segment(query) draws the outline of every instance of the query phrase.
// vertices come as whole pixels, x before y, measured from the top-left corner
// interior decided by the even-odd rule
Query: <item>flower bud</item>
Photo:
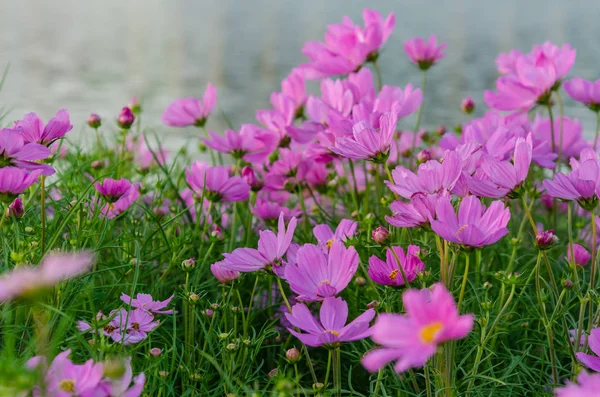
[[[6,212],[6,216],[8,217],[13,216],[16,218],[20,218],[22,217],[24,213],[24,209],[22,201],[20,198],[17,198],[7,207]]]
[[[188,299],[190,303],[195,304],[199,301],[200,297],[199,295],[193,292],[190,292],[188,296]]]
[[[227,343],[226,349],[229,350],[233,350],[237,349],[237,345],[234,343],[229,343],[228,345]]]
[[[229,336],[229,334],[227,333],[220,333],[218,336],[219,339],[224,340],[228,338]]]
[[[193,257],[182,261],[181,266],[181,267],[184,272],[188,272],[192,271],[195,267],[196,266],[195,259]]]
[[[278,373],[278,368],[275,368],[270,371],[269,370],[268,377],[270,378],[276,376]]]
[[[126,106],[135,114],[139,114],[141,111],[141,106],[139,100],[137,96],[135,96],[131,98],[128,105]]]
[[[383,244],[388,240],[389,236],[389,232],[385,227],[381,226],[373,230],[372,235],[373,240],[379,244]]]
[[[360,276],[359,276],[355,278],[355,281],[356,285],[361,286],[367,285],[366,284],[366,279],[364,277]]]
[[[166,371],[160,371],[158,372],[159,376],[164,377],[166,377],[170,374]]]
[[[465,113],[470,114],[474,111],[475,107],[475,105],[474,101],[471,97],[467,97],[462,101],[461,106],[461,110]]]
[[[24,228],[24,231],[27,233],[32,233],[34,229],[31,227],[28,226]]]
[[[375,300],[376,301],[373,301],[368,304],[367,303],[367,308],[370,309],[375,309],[377,306],[378,308],[379,302]]]
[[[125,129],[129,129],[134,122],[135,120],[135,116],[130,108],[126,107],[124,107],[119,114],[117,119],[117,123],[121,128]]]
[[[161,355],[162,351],[162,349],[158,348],[151,348],[149,352],[151,356],[157,357]]]
[[[435,133],[440,136],[444,135],[446,133],[446,129],[445,126],[441,125],[440,126],[436,128]]]
[[[126,370],[125,365],[122,359],[109,359],[103,363],[104,373],[105,376],[112,379],[118,379],[122,377]]]
[[[301,355],[298,349],[294,348],[293,348],[286,350],[286,357],[289,361],[293,363],[298,361],[300,359]]]
[[[101,125],[101,117],[97,114],[93,113],[88,117],[88,121],[87,122],[90,127],[96,129],[100,127]]]
[[[431,152],[430,152],[427,150],[421,150],[417,155],[417,163],[420,164],[424,163],[432,159],[432,157]]]
[[[242,169],[241,174],[242,177],[251,188],[254,192],[261,190],[263,186],[264,185],[262,181],[258,179],[253,169],[254,168],[252,168],[248,166],[244,166]]]
[[[211,309],[206,309],[204,312],[204,313],[207,317],[212,318],[213,314],[214,316],[214,311]]]
[[[571,289],[574,285],[574,284],[571,280],[567,279],[563,281],[563,285],[565,289]]]
[[[539,250],[546,250],[550,248],[554,245],[559,241],[558,237],[555,235],[554,230],[549,230],[540,232],[536,236],[536,244]]]

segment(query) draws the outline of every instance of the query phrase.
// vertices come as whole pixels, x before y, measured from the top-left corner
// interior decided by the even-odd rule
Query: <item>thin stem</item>
[[[277,283],[281,294],[287,309],[289,313],[293,313],[292,312],[291,306],[287,298],[281,282],[281,279],[278,277],[276,277]]]
[[[416,158],[416,154],[415,152],[416,148],[417,136],[420,126],[423,106],[424,106],[424,99],[420,106],[417,112],[417,116],[414,128],[413,129],[413,138],[411,148],[412,159],[411,160],[411,165],[415,163]],[[422,80],[421,87],[423,98],[424,98],[426,87],[426,72],[424,69],[422,72]]]
[[[331,366],[332,358],[332,351],[331,348],[328,352],[328,358],[327,362],[325,380],[324,379],[324,384],[327,388]]]
[[[335,348],[334,355],[333,365],[334,377],[334,389],[336,397],[341,397],[341,365],[340,350],[339,346]]]
[[[550,122],[551,136],[551,147],[553,152],[556,153],[557,151],[555,139],[554,122],[554,118],[552,108],[550,103],[549,102],[547,106],[548,110]]]
[[[590,278],[589,291],[594,291],[595,285],[596,270],[597,266],[596,260],[597,252],[597,230],[596,221],[595,208],[591,210],[592,234],[592,245],[591,250],[592,250]],[[587,332],[588,338],[594,324],[594,307],[593,300],[590,300],[589,309],[589,316],[588,323]]]
[[[375,391],[374,389],[373,397],[375,397],[378,395],[381,383],[381,380],[383,373],[384,368],[383,367],[379,369],[377,378],[375,386]]]
[[[425,377],[426,389],[427,397],[432,397],[432,394],[430,377],[429,371],[430,373],[429,364],[426,364],[424,370]]]
[[[45,199],[45,177],[43,174],[41,177],[41,234],[41,252],[43,257],[45,251],[45,236],[46,222]]]
[[[403,279],[403,285],[406,286],[408,285],[408,280],[405,271],[399,258],[393,247],[389,247],[391,248],[388,248],[392,253],[396,260]]]
[[[563,150],[563,120],[564,108],[561,95],[557,90],[555,94],[559,108],[559,148],[558,163],[559,167],[561,162],[562,164]]]
[[[542,252],[540,251],[538,254],[536,266],[536,282],[535,280],[536,288],[536,294],[540,308],[544,325],[547,335],[549,346],[549,352],[551,363],[553,380],[554,384],[558,384],[558,378],[556,362],[554,343],[553,339],[552,324],[548,320],[545,305],[543,301],[541,289],[540,278],[540,272]]]
[[[464,271],[462,283],[457,307],[459,312],[460,312],[461,305],[463,300],[467,281],[468,276],[469,268],[470,257],[468,253],[465,252],[465,269]]]
[[[351,172],[353,183],[353,196],[354,200],[355,208],[357,212],[359,211],[358,188],[355,173],[354,165],[353,161],[349,158],[349,165]]]
[[[382,77],[379,66],[378,67],[377,61],[373,61],[372,63],[376,75],[378,91],[381,91],[382,87]]]
[[[579,278],[575,261],[573,242],[572,219],[572,203],[569,202],[567,207],[568,211],[568,229],[569,249],[571,260],[569,264],[574,277],[575,283],[578,289],[580,288],[579,282]]]

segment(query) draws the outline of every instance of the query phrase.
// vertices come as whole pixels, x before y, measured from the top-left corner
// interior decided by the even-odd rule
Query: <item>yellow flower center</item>
[[[60,390],[74,393],[75,391],[75,381],[70,379],[64,379],[59,382],[59,388]]]
[[[318,285],[318,286],[322,286],[323,284],[330,285],[330,281],[328,280],[325,280],[321,281]]]
[[[339,332],[332,330],[326,330],[323,332],[329,333],[337,337],[338,336],[340,335]]]
[[[457,230],[456,235],[458,235],[468,228],[468,225],[464,225],[462,226]]]
[[[332,245],[334,241],[334,239],[331,239],[326,242],[326,246],[327,248],[331,248]]]
[[[432,343],[436,337],[443,328],[443,327],[442,323],[438,322],[434,322],[424,327],[420,330],[420,336],[421,340],[425,343]]]
[[[393,281],[395,281],[399,272],[399,271],[400,270],[396,269],[394,270],[389,274],[389,278]]]

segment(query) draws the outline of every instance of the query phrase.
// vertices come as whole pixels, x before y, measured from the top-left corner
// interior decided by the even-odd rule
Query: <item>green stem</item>
[[[372,63],[376,75],[378,91],[381,91],[382,87],[382,77],[379,66],[378,67],[377,61],[373,61]]]
[[[538,254],[536,266],[536,275],[535,279],[536,289],[536,294],[540,308],[541,314],[542,314],[543,324],[546,330],[547,337],[549,345],[549,354],[550,356],[553,381],[555,385],[558,384],[558,378],[554,345],[552,328],[552,324],[548,320],[545,305],[543,301],[541,289],[540,278],[540,272],[542,252],[540,251]]]
[[[43,257],[45,253],[45,236],[46,222],[45,199],[45,177],[43,174],[40,179],[41,187],[41,252]]]
[[[375,397],[378,395],[381,384],[381,380],[384,368],[383,367],[379,369],[377,378],[375,386],[375,391],[374,389],[373,397]]]
[[[556,143],[555,141],[554,118],[552,108],[550,103],[549,102],[547,106],[548,110],[550,122],[551,136],[551,142],[552,152],[557,153]],[[560,157],[559,160],[560,162]]]
[[[596,151],[597,145],[600,129],[600,111],[596,111],[596,126],[594,143],[593,147],[594,151]]]
[[[592,220],[591,218],[592,226],[591,224],[592,230],[591,264],[590,279],[589,288],[588,293],[595,290],[595,280],[597,268],[596,258],[597,256],[597,229],[596,222],[595,207],[591,212]],[[589,305],[589,315],[587,331],[588,339],[592,329],[594,325],[594,307],[593,300],[590,300]]]
[[[424,104],[424,99],[427,79],[426,78],[426,71],[422,70],[422,79],[421,88],[423,96],[423,101],[417,112],[417,116],[414,128],[413,129],[413,138],[411,148],[411,165],[415,165],[416,155],[415,151],[416,149],[417,135],[420,127],[422,112]]]
[[[357,183],[355,173],[354,165],[353,161],[349,158],[349,166],[350,168],[353,181],[353,196],[354,200],[355,208],[358,213],[359,210],[359,201],[358,196],[359,196]]]
[[[465,252],[465,268],[459,296],[458,304],[457,306],[459,313],[460,311],[463,300],[467,282],[469,269],[470,258],[469,254]]]
[[[429,364],[427,363],[426,362],[424,370],[425,376],[426,389],[427,397],[432,397],[432,394],[431,385]]]
[[[334,389],[336,397],[341,397],[341,365],[340,350],[339,346],[335,348],[334,353],[333,367],[334,375]]]

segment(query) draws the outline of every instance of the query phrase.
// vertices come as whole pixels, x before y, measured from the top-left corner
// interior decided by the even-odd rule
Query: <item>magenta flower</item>
[[[138,184],[132,184],[129,180],[125,179],[115,180],[107,177],[102,183],[97,182],[94,186],[97,192],[104,197],[107,202],[100,210],[100,215],[108,218],[109,219],[114,219],[125,211],[136,201],[139,196]]]
[[[19,298],[32,296],[38,292],[45,290],[64,280],[73,278],[88,271],[91,267],[93,263],[93,255],[83,250],[82,252],[70,254],[52,254],[45,256],[38,267],[26,266],[18,267],[0,276],[0,302],[5,302]]]
[[[328,26],[325,36],[325,43],[319,42],[307,42],[301,52],[310,59],[309,63],[300,67],[306,77],[312,79],[318,79],[329,76],[351,73],[360,67],[364,62],[376,58],[378,51],[383,45],[391,33],[395,24],[395,14],[391,14],[385,19],[376,11],[365,9],[363,13],[365,28],[355,25],[349,17],[345,17],[342,24],[333,24]]]
[[[147,312],[151,314],[172,314],[174,310],[162,310],[167,307],[171,300],[172,300],[173,296],[164,301],[154,301],[152,296],[150,294],[138,293],[136,298],[132,298],[124,293],[122,293],[120,299],[127,304],[134,308],[142,310]]]
[[[6,212],[6,216],[13,216],[16,218],[21,218],[24,214],[25,210],[21,199],[17,197],[7,208]]]
[[[241,126],[239,134],[232,130],[226,130],[224,137],[216,134],[210,131],[208,132],[210,139],[202,137],[202,141],[209,147],[219,152],[230,154],[235,159],[242,159],[251,163],[259,163],[266,159],[269,155],[276,147],[279,142],[274,137],[274,135],[262,133],[264,131],[256,126],[249,124],[245,124]]]
[[[159,325],[159,321],[154,321],[154,316],[145,310],[139,309],[132,310],[128,312],[125,308],[110,312],[109,317],[112,317],[111,321],[103,329],[103,333],[111,338],[114,342],[126,345],[134,344],[138,343],[147,338],[149,332],[153,331]]]
[[[347,303],[341,298],[330,297],[324,299],[320,309],[319,320],[315,319],[309,309],[303,303],[298,303],[292,307],[292,313],[285,313],[285,317],[293,327],[296,327],[305,333],[299,332],[288,326],[288,331],[299,339],[303,343],[308,346],[314,347],[323,345],[327,347],[338,343],[356,341],[370,336],[371,329],[370,322],[375,316],[375,309],[369,309],[347,325],[348,309]]]
[[[251,272],[263,269],[269,269],[282,266],[282,259],[290,246],[297,223],[296,217],[291,219],[286,231],[283,212],[279,218],[277,235],[269,230],[264,230],[259,232],[260,236],[258,244],[258,249],[248,248],[237,248],[230,254],[223,254],[227,262],[222,262],[221,265],[224,269],[245,272]]]
[[[391,314],[381,314],[372,328],[372,339],[383,347],[370,351],[362,359],[363,366],[370,372],[374,372],[381,368],[389,362],[396,361],[394,368],[397,373],[403,372],[413,367],[421,367],[436,353],[438,345],[448,341],[462,339],[472,330],[474,320],[473,315],[460,315],[452,296],[441,283],[435,283],[431,291],[427,289],[419,290],[412,289],[403,292],[402,299],[407,315]]]
[[[66,350],[56,356],[46,372],[44,379],[46,395],[61,397],[77,396],[88,397],[96,395],[100,388],[100,383],[103,377],[103,365],[100,363],[96,363],[91,359],[80,365],[74,364],[68,357],[72,350]],[[28,361],[27,366],[31,369],[37,368],[46,358],[37,356]],[[41,395],[36,387],[35,395]]]
[[[201,127],[205,125],[207,119],[213,110],[216,104],[217,95],[215,87],[208,83],[202,101],[196,98],[190,97],[176,100],[169,104],[162,116],[162,120],[165,125],[176,127],[197,126]]]
[[[591,258],[590,254],[586,248],[578,244],[573,244],[573,257],[572,259],[570,245],[567,246],[567,259],[569,263],[573,260],[576,265],[583,266],[587,264]]]
[[[325,246],[329,249],[335,240],[339,240],[345,242],[348,238],[352,238],[356,233],[358,223],[348,219],[342,219],[339,223],[334,233],[329,225],[323,224],[316,225],[313,229],[313,233],[320,247]]]
[[[391,216],[386,216],[385,218],[387,222],[394,226],[403,228],[406,227],[410,228],[428,226],[431,219],[433,219],[435,215],[435,210],[439,197],[438,195],[418,194],[413,195],[409,203],[407,203],[400,201],[395,201],[390,204]]]
[[[506,53],[500,53],[497,57],[495,61],[498,71],[502,74],[516,73],[516,63],[519,58],[523,56],[523,53],[518,50],[514,49]]]
[[[578,157],[582,150],[590,147],[589,143],[584,140],[583,133],[583,128],[580,122],[576,119],[572,119],[568,117],[563,117],[562,124],[562,155],[568,157]],[[532,131],[535,136],[542,141],[547,142],[549,147],[552,149],[552,130],[549,118],[542,118],[537,116],[531,126]],[[561,125],[560,118],[554,119],[554,152],[558,154],[561,150]]]
[[[419,37],[411,39],[404,42],[404,50],[409,57],[412,63],[416,64],[422,70],[427,70],[438,61],[445,57],[444,51],[447,45],[446,43],[438,44],[436,35],[431,35],[426,42],[425,39]]]
[[[305,80],[303,76],[301,71],[297,69],[293,69],[290,73],[286,78],[282,80],[281,87],[281,92],[293,101],[296,107],[296,113],[304,105],[307,99],[306,86]]]
[[[57,112],[55,117],[49,120],[45,126],[43,121],[38,117],[36,113],[27,113],[22,120],[16,122],[15,127],[20,129],[26,144],[27,143],[34,143],[49,146],[55,141],[64,137],[73,127],[70,121],[70,117],[68,111],[64,109]]]
[[[376,98],[373,106],[373,110],[380,113],[395,112],[398,118],[401,118],[411,114],[418,110],[422,103],[423,99],[423,94],[421,88],[413,88],[412,84],[408,84],[404,90],[399,87],[384,85]]]
[[[546,179],[542,183],[544,187],[552,197],[567,200],[577,200],[583,208],[590,210],[597,205],[599,188],[600,188],[600,163],[595,152],[590,149],[584,149],[581,153],[579,162],[572,158],[571,163],[572,170],[570,174],[566,175],[561,172],[555,174],[553,180]]]
[[[204,163],[196,161],[190,167],[186,168],[186,180],[190,187],[198,197],[204,197],[209,200],[215,202],[224,202],[245,201],[249,196],[250,187],[240,176],[230,176],[229,168],[224,166],[217,166],[213,167],[209,166]]]
[[[497,92],[486,90],[484,94],[485,103],[490,107],[501,111],[526,110],[530,109],[539,102],[544,100],[544,96],[548,87],[541,89],[527,86],[522,83],[513,75],[509,75],[498,78],[496,85]]]
[[[510,218],[510,210],[504,206],[503,201],[494,201],[488,209],[474,196],[466,196],[460,204],[457,216],[451,203],[450,197],[443,197],[439,199],[436,209],[436,220],[431,220],[431,227],[433,231],[447,241],[467,247],[473,247],[477,248],[495,243],[509,232],[506,226]]]
[[[144,372],[134,377],[131,365],[131,358],[127,358],[124,360],[125,370],[123,376],[120,378],[115,379],[111,378],[105,378],[100,384],[101,390],[108,396],[135,397],[139,397],[143,390],[146,378]],[[133,380],[133,386],[131,384]]]
[[[590,333],[588,339],[588,343],[590,348],[595,355],[591,355],[581,352],[577,352],[576,355],[577,359],[587,367],[593,371],[600,372],[600,353],[600,328],[594,328]]]
[[[483,174],[480,173],[478,178],[469,178],[467,181],[470,192],[478,196],[486,197],[499,198],[509,195],[512,197],[517,197],[520,189],[527,177],[532,159],[532,139],[530,134],[527,139],[522,138],[518,138],[515,145],[513,165],[510,161],[499,161],[490,156],[486,156],[480,165]]]
[[[229,262],[226,259],[225,260],[213,263],[210,267],[211,272],[216,279],[223,284],[226,284],[240,277],[240,272],[233,270],[229,270],[223,265]]]
[[[268,225],[277,220],[282,213],[285,221],[288,221],[295,217],[299,217],[302,213],[300,209],[296,208],[288,208],[284,203],[272,200],[268,197],[263,198],[258,198],[254,204],[250,206],[250,210],[253,215]]]
[[[600,79],[594,82],[575,77],[563,83],[565,90],[573,100],[583,103],[592,110],[596,112],[600,111]]]
[[[353,129],[352,137],[336,137],[334,146],[330,147],[331,151],[339,155],[353,159],[366,159],[378,163],[382,163],[386,161],[389,156],[393,138],[396,128],[397,120],[397,116],[394,112],[381,115],[379,122],[380,127],[379,131],[371,127],[364,121],[354,124]]]
[[[0,168],[0,201],[7,203],[10,203],[14,200],[27,189],[36,182],[43,171],[41,170],[35,170],[30,173],[22,169],[13,167]]]
[[[4,128],[0,130],[0,167],[7,167],[12,166],[31,171],[37,170],[41,170],[43,175],[50,176],[56,172],[51,166],[44,164],[40,164],[34,161],[46,159],[50,156],[50,149],[38,143],[26,143],[20,130]]]
[[[285,270],[285,278],[293,291],[299,295],[298,300],[315,301],[335,296],[345,289],[357,270],[359,261],[358,255],[353,246],[346,248],[343,242],[335,239],[327,253],[317,246],[312,244],[306,244],[300,247],[296,255],[296,264],[289,264]]]
[[[383,285],[398,286],[405,285],[415,280],[418,274],[424,272],[425,266],[419,257],[420,247],[415,245],[409,245],[407,251],[406,256],[402,247],[391,247],[386,250],[386,262],[374,255],[370,257],[368,271],[369,277],[375,282]],[[394,250],[398,259],[394,255],[391,250]],[[403,279],[406,274],[407,282]]]
[[[419,194],[437,195],[439,193],[446,193],[452,190],[462,171],[462,162],[456,152],[447,152],[442,164],[434,159],[420,165],[416,174],[402,166],[396,167],[392,172],[393,185],[390,181],[385,181],[386,185],[396,194],[407,199],[411,199],[414,195]]]
[[[577,379],[578,384],[567,381],[565,386],[555,389],[555,397],[592,397],[600,395],[600,374],[589,374],[583,370],[578,376]]]

